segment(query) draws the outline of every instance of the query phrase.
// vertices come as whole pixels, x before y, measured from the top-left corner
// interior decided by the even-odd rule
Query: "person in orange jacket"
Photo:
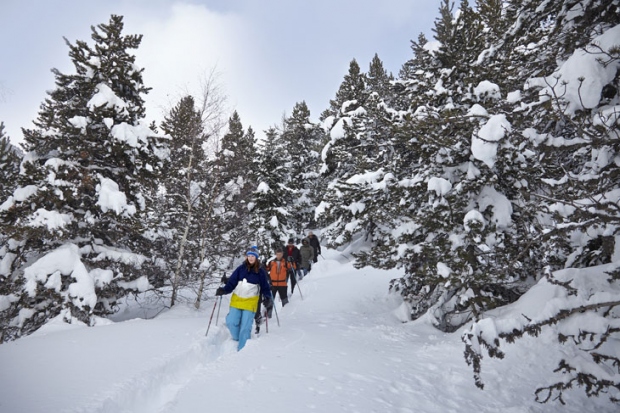
[[[267,263],[266,267],[271,283],[271,290],[274,300],[276,296],[276,291],[279,295],[283,306],[288,303],[288,288],[287,284],[288,278],[288,271],[292,269],[293,267],[291,263],[286,261],[283,256],[283,252],[282,248],[277,248],[275,252],[275,258]]]

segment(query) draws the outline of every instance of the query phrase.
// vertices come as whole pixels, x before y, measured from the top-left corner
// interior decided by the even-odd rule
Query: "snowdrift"
[[[213,302],[205,303],[200,311],[184,306],[179,306],[150,320],[134,319],[88,327],[62,324],[50,325],[30,336],[0,346],[0,411],[4,413],[70,412],[97,413],[139,413],[215,411],[298,412],[514,412],[616,412],[617,407],[602,399],[587,399],[579,389],[567,395],[568,407],[557,404],[540,405],[532,400],[535,385],[548,381],[553,366],[556,349],[551,341],[526,339],[512,346],[505,361],[488,360],[484,372],[488,386],[483,392],[475,387],[470,368],[464,363],[460,332],[446,335],[434,329],[426,319],[405,323],[401,321],[402,299],[387,292],[388,281],[397,276],[397,272],[355,268],[337,252],[328,250],[301,284],[304,300],[295,292],[286,308],[276,304],[282,327],[270,320],[268,335],[264,330],[239,353],[223,323],[228,302],[225,298],[217,327],[212,325],[208,337],[204,337]],[[512,307],[515,313],[523,302]]]

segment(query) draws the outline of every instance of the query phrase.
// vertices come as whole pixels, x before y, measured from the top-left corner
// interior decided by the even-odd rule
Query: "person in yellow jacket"
[[[260,266],[258,250],[253,246],[247,253],[245,262],[233,272],[225,285],[217,289],[216,296],[232,293],[229,312],[226,318],[226,324],[234,341],[239,341],[238,350],[242,349],[250,338],[254,317],[259,305],[260,296],[263,295],[263,303],[269,314],[273,307],[273,299],[266,271]]]

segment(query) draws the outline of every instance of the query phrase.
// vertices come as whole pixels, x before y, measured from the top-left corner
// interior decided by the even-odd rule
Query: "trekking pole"
[[[205,336],[205,338],[208,334],[215,310],[218,302],[217,299],[216,299],[214,303],[213,310],[209,321],[207,330]],[[220,297],[220,304],[221,302],[221,295]]]
[[[265,321],[266,332],[268,335],[268,312],[266,308],[265,307],[265,311],[264,315]]]
[[[295,277],[296,285],[298,289],[301,298],[303,301],[303,295],[300,286],[299,282],[297,280],[296,271],[293,271],[293,276]]]
[[[280,323],[279,318],[276,307],[274,299],[272,295],[273,309],[275,313],[278,327],[280,327]]]
[[[303,301],[303,295],[300,288],[299,287],[299,283],[297,277],[297,269],[296,267],[297,263],[295,263],[292,259],[292,257],[289,257],[289,261],[291,268],[290,267],[291,278],[292,290],[291,295],[296,285],[300,293],[300,295]]]
[[[293,266],[293,262],[291,257],[287,257],[287,261],[289,264],[290,268],[287,267],[287,276],[286,280],[288,285],[289,278],[290,279],[291,287],[291,296],[294,292],[294,290],[296,283],[296,279],[293,278],[293,276],[295,269]]]
[[[218,326],[219,317],[222,301],[222,296],[219,296],[219,302],[215,325]],[[225,273],[222,278],[222,282],[220,285],[221,288],[223,285],[224,287],[226,278]]]
[[[222,301],[222,296],[220,296],[219,299],[219,303],[217,313],[215,325],[218,326],[219,317]]]

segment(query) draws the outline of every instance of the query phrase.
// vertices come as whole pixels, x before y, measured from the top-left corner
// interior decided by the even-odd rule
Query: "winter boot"
[[[255,334],[259,334],[260,331],[260,327],[263,321],[263,318],[259,311],[257,312],[255,316],[255,326],[256,324],[255,330]]]

